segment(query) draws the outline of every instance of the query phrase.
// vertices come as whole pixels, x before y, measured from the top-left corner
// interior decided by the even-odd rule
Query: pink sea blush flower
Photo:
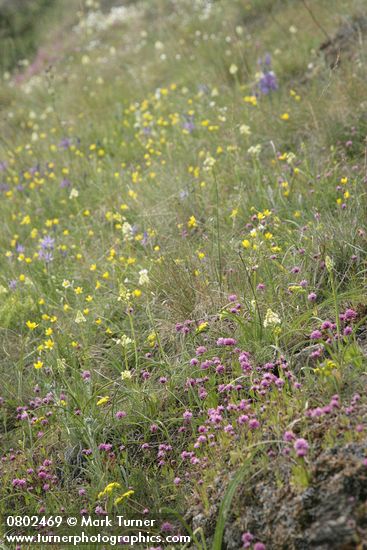
[[[13,487],[24,488],[27,486],[27,483],[25,479],[16,478],[12,480],[12,485]]]
[[[242,425],[243,424],[247,423],[249,419],[249,417],[250,416],[242,414],[244,415],[240,415],[237,420],[238,424]]]
[[[100,451],[104,451],[108,452],[111,451],[112,447],[112,444],[105,443],[101,443],[98,447],[98,448]]]
[[[318,348],[312,352],[311,352],[310,356],[312,359],[319,358],[324,352],[324,351],[323,347],[320,347]]]
[[[354,405],[358,402],[361,398],[360,394],[356,393],[357,394],[354,394],[351,400],[351,404]]]
[[[315,339],[313,340],[321,339],[322,337],[322,332],[321,334],[320,330],[315,330],[311,333],[310,338],[311,339]]]
[[[225,372],[225,368],[224,365],[221,364],[217,366],[215,372],[218,374],[223,374]]]
[[[310,292],[312,293],[309,293],[308,297],[308,301],[312,302],[316,301],[317,297],[317,294],[314,292]]]
[[[344,313],[344,316],[345,320],[354,320],[357,316],[357,312],[352,309],[348,308]]]
[[[256,429],[260,427],[260,422],[256,419],[252,418],[254,419],[249,420],[248,424],[250,429]]]
[[[237,344],[236,340],[232,338],[226,338],[222,337],[218,339],[216,343],[219,346],[232,346]]]
[[[250,547],[254,537],[250,532],[245,532],[244,534],[243,532],[241,539],[242,537],[243,548],[245,548],[245,549]]]
[[[185,412],[184,410],[183,417],[184,421],[187,422],[191,421],[192,417],[193,417],[193,413],[191,411],[187,410]]]
[[[235,432],[233,426],[231,424],[227,424],[224,428],[224,432],[229,434],[234,435]],[[206,440],[205,436],[199,436],[200,438],[204,437]],[[199,438],[198,439],[199,441]]]
[[[307,455],[309,449],[309,445],[307,441],[302,438],[300,438],[296,440],[294,444],[294,448],[298,457],[303,457]]]
[[[200,388],[198,394],[200,399],[204,400],[207,397],[208,393],[204,388]]]
[[[283,439],[284,441],[289,442],[293,441],[294,440],[296,436],[295,435],[292,431],[286,431],[284,434]]]
[[[266,548],[264,544],[260,542],[256,542],[254,546],[254,550],[266,550]]]
[[[122,410],[120,410],[115,413],[115,416],[117,419],[121,419],[127,416],[127,413],[124,411]]]
[[[95,514],[98,515],[107,515],[107,513],[101,506],[97,506],[95,509]]]

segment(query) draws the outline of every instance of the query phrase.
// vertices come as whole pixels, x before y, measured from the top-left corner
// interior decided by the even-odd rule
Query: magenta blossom
[[[294,448],[298,457],[303,457],[307,455],[309,449],[309,445],[307,441],[302,438],[300,438],[296,440],[294,444]]]

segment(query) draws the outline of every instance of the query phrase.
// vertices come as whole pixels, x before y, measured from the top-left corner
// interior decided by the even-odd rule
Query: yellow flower
[[[101,406],[107,403],[108,403],[108,402],[110,398],[109,396],[105,396],[101,398],[100,398],[97,403],[97,406]]]
[[[117,489],[121,487],[121,485],[117,482],[113,482],[109,484],[108,484],[103,491],[98,494],[98,499],[102,498],[103,496],[108,495],[115,489]]]
[[[44,342],[44,347],[49,350],[52,350],[54,346],[54,341],[51,339],[49,339]]]
[[[251,244],[249,240],[245,239],[242,242],[242,246],[246,249],[250,248]]]
[[[125,499],[128,498],[134,494],[134,492],[133,490],[129,490],[119,497],[115,499],[114,504],[116,506],[120,503]]]
[[[142,293],[143,292],[139,289],[135,289],[132,293],[135,297],[140,297]]]
[[[31,223],[31,219],[29,215],[25,215],[20,223],[20,225],[27,225]]]
[[[246,96],[243,98],[245,103],[248,103],[253,105],[254,106],[258,105],[257,104],[257,100],[256,96],[252,95],[253,96]]]
[[[286,121],[288,121],[290,117],[291,116],[287,113],[282,113],[284,114],[280,115],[281,120]]]
[[[192,215],[189,219],[187,223],[187,225],[189,228],[193,228],[197,227],[197,221],[195,217],[195,216]]]
[[[35,322],[31,322],[29,319],[26,323],[26,325],[30,330],[34,330],[39,325]]]
[[[33,364],[34,368],[37,369],[41,369],[43,367],[44,363],[41,361],[39,360]]]
[[[200,333],[204,331],[208,328],[208,322],[203,322],[199,324],[196,330],[197,333]]]

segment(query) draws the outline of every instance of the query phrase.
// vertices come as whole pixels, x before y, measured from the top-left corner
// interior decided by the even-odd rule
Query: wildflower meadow
[[[367,149],[367,17],[364,0],[16,0],[0,2],[0,450],[0,549],[111,548],[225,550],[361,550],[367,547],[367,295],[366,291]],[[91,539],[76,542],[42,538],[62,534],[79,536],[88,530]],[[37,540],[8,537],[39,536]],[[74,528],[64,522],[73,516]]]

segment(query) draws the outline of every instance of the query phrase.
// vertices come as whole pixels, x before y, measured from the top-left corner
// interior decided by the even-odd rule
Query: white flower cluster
[[[276,312],[274,312],[269,308],[268,307],[263,325],[265,328],[269,326],[274,326],[280,324],[281,324],[281,320],[279,316]]]
[[[116,24],[125,22],[138,13],[136,7],[131,5],[132,6],[118,6],[111,8],[110,12],[106,14],[98,10],[94,11],[89,11],[85,18],[80,21],[74,28],[73,30],[78,33],[85,31],[92,33],[93,32],[99,32],[104,31]]]

